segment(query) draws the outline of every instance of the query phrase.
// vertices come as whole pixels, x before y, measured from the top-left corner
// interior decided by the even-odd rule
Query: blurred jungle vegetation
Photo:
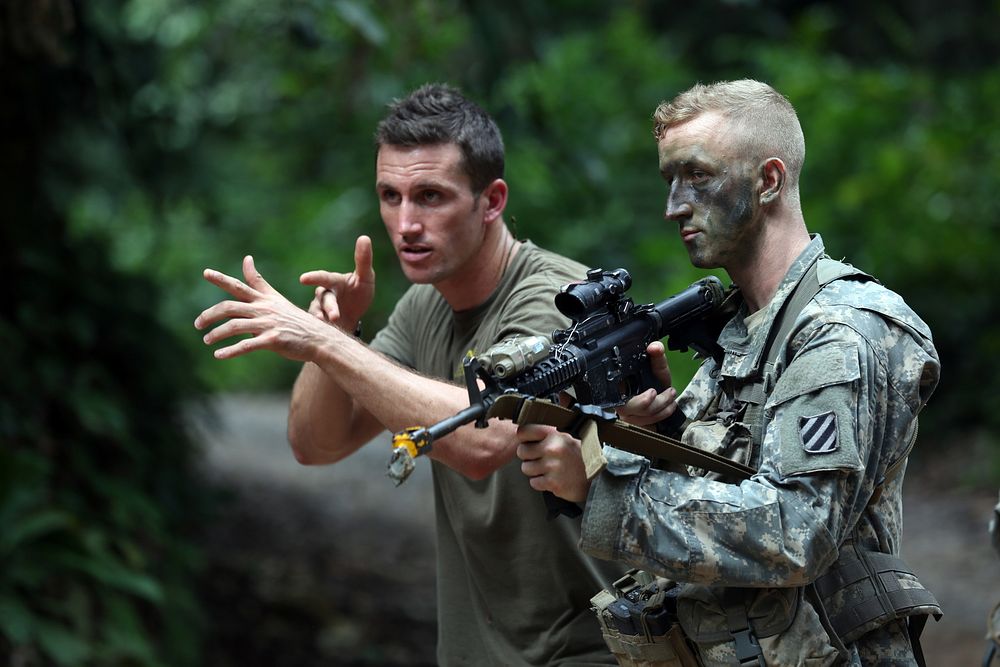
[[[657,301],[698,279],[672,227],[664,222],[650,116],[657,103],[698,81],[750,77],[768,81],[793,101],[806,133],[808,154],[801,188],[806,221],[833,254],[867,270],[904,297],[931,326],[943,361],[943,380],[922,421],[924,437],[945,447],[984,443],[984,467],[970,473],[970,484],[998,478],[1000,308],[990,279],[1000,248],[1000,121],[996,110],[1000,95],[1000,6],[995,1],[709,0],[703,3],[482,0],[5,0],[0,3],[0,187],[5,205],[0,250],[4,297],[0,325],[0,527],[0,662],[13,665],[197,665],[210,623],[194,592],[203,561],[195,535],[212,508],[212,493],[192,472],[197,451],[181,422],[184,402],[211,392],[286,390],[299,366],[268,354],[217,363],[191,324],[197,313],[223,296],[200,277],[206,266],[238,276],[241,257],[251,253],[272,285],[304,306],[311,294],[297,279],[308,269],[349,270],[356,236],[373,236],[379,287],[365,330],[375,332],[405,287],[373,197],[372,131],[387,102],[426,81],[452,81],[494,114],[505,136],[511,198],[506,214],[518,236],[602,268],[628,267],[636,302]],[[690,360],[673,362],[682,381],[693,370]]]

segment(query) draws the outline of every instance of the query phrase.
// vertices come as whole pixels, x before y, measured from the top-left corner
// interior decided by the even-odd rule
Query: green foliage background
[[[716,0],[679,7],[667,2],[553,2],[407,1],[94,0],[89,2],[12,0],[0,8],[5,218],[3,228],[6,301],[0,336],[3,364],[0,578],[0,656],[58,665],[197,665],[202,622],[191,610],[199,553],[189,528],[209,497],[190,469],[196,452],[179,424],[183,402],[202,390],[285,390],[298,367],[271,355],[217,363],[190,324],[196,315],[223,295],[199,277],[207,265],[237,275],[243,254],[252,254],[271,284],[305,306],[310,292],[296,280],[308,268],[347,270],[358,233],[373,236],[379,289],[365,328],[376,331],[405,285],[381,228],[372,186],[372,131],[387,102],[428,80],[453,81],[495,115],[506,138],[511,198],[507,213],[518,235],[596,266],[629,268],[636,301],[656,301],[699,278],[661,212],[663,200],[649,118],[657,103],[696,82],[749,76],[775,84],[797,107],[809,147],[802,188],[807,222],[833,253],[863,268],[903,295],[931,325],[944,362],[943,381],[923,421],[928,438],[959,448],[985,436],[993,467],[980,474],[998,476],[993,434],[1000,423],[999,310],[990,279],[998,249],[1000,134],[995,2],[783,2]],[[688,359],[672,361],[681,383],[694,370]]]

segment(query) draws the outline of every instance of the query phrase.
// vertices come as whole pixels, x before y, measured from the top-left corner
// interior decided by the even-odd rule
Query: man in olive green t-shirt
[[[561,285],[585,277],[586,267],[513,237],[502,218],[508,194],[503,175],[503,145],[498,128],[487,113],[449,86],[429,83],[393,105],[377,129],[376,188],[382,219],[411,287],[394,309],[387,325],[367,347],[354,334],[375,293],[371,240],[362,235],[355,246],[355,271],[344,274],[312,270],[300,280],[317,288],[308,312],[293,305],[264,281],[248,256],[244,261],[244,282],[207,269],[204,277],[237,298],[209,308],[194,322],[199,329],[228,318],[204,337],[208,345],[237,334],[253,334],[214,352],[220,360],[264,348],[305,363],[293,389],[289,420],[289,441],[301,464],[333,463],[354,452],[380,432],[439,421],[469,406],[466,390],[454,382],[467,352],[480,352],[511,335],[549,334],[569,322],[554,309],[553,298]],[[436,441],[432,452],[438,551],[438,660],[440,665],[615,665],[589,607],[589,597],[621,575],[624,567],[589,558],[578,549],[578,520],[546,521],[543,500],[520,473],[514,424],[493,420],[486,430],[467,425]]]

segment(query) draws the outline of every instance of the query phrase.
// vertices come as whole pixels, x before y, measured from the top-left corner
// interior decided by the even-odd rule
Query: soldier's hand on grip
[[[664,345],[659,341],[653,341],[647,348],[652,371],[656,378],[667,388],[660,393],[652,387],[630,399],[627,403],[618,409],[619,417],[625,421],[640,426],[647,426],[661,421],[671,416],[677,409],[676,404],[677,392],[671,385],[671,375],[668,363],[666,359]]]

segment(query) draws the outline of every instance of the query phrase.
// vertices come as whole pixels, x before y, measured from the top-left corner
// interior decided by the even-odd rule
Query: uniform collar
[[[820,234],[811,234],[809,243],[792,264],[779,284],[775,294],[765,308],[766,314],[760,324],[752,334],[748,333],[744,320],[748,315],[745,303],[723,329],[719,338],[719,344],[726,350],[721,370],[723,377],[733,380],[739,380],[757,375],[763,360],[766,341],[770,338],[771,330],[778,325],[778,315],[809,267],[824,254],[824,246]]]

